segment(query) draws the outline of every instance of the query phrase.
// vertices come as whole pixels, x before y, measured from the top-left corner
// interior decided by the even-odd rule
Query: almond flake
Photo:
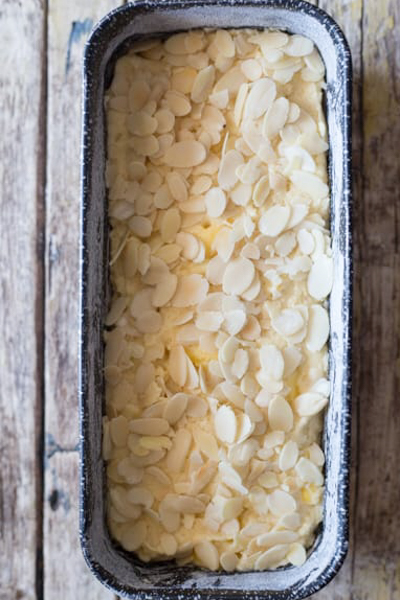
[[[174,473],[178,473],[182,471],[185,461],[192,443],[192,437],[190,433],[187,429],[179,429],[176,434],[173,440],[173,445],[166,458],[166,465],[169,472]]]
[[[333,280],[333,262],[332,258],[322,255],[320,255],[312,266],[308,276],[307,285],[308,291],[311,296],[317,300],[323,300],[328,296],[332,288]]]
[[[260,219],[258,224],[260,232],[267,236],[274,237],[278,236],[285,228],[289,220],[290,214],[290,206],[273,206],[264,213],[262,215]]]
[[[260,362],[263,370],[268,377],[274,379],[275,381],[279,381],[283,378],[284,364],[284,360],[281,351],[275,346],[271,344],[264,344],[260,349],[259,354]]]
[[[177,142],[168,148],[164,156],[164,160],[167,165],[171,167],[176,167],[183,168],[192,167],[201,164],[206,158],[207,153],[205,148],[201,143],[194,140]]]
[[[298,461],[295,467],[295,470],[298,475],[304,482],[311,483],[322,486],[324,481],[323,476],[321,472],[315,464],[306,458],[301,457]]]
[[[205,204],[208,216],[212,218],[216,218],[221,216],[225,210],[226,206],[226,196],[224,192],[221,188],[217,187],[213,187],[206,193],[205,198]]]
[[[245,398],[242,392],[237,386],[230,383],[224,380],[219,387],[225,398],[238,408],[243,409],[244,407]]]
[[[299,170],[293,170],[290,176],[290,179],[295,186],[300,190],[305,193],[309,195],[312,199],[317,201],[322,199],[328,195],[329,191],[327,184],[323,182],[321,178],[316,175],[315,174]]]
[[[295,441],[289,440],[283,447],[279,455],[279,467],[282,471],[286,471],[294,467],[297,461],[298,455],[298,447]]]
[[[195,429],[193,433],[194,438],[197,448],[206,456],[210,459],[214,461],[218,462],[219,456],[218,445],[213,435],[203,430],[199,429]]]
[[[222,75],[215,85],[214,92],[218,92],[226,90],[232,95],[237,94],[241,85],[246,82],[246,78],[239,67],[235,66]]]
[[[270,191],[269,181],[269,177],[266,175],[262,176],[254,187],[253,196],[253,201],[256,207],[260,207],[263,205],[267,198]]]
[[[138,111],[129,117],[127,121],[128,128],[130,132],[135,135],[142,136],[149,136],[155,132],[157,128],[158,123],[156,119],[150,116],[144,111]]]
[[[263,533],[257,537],[257,543],[259,546],[268,547],[274,546],[278,544],[286,544],[295,542],[298,538],[298,534],[292,531],[270,531],[272,532]]]
[[[154,436],[161,435],[165,434],[169,429],[169,423],[165,419],[159,418],[139,418],[130,421],[129,426],[130,431],[137,434],[142,435]]]
[[[250,260],[240,257],[229,262],[223,276],[223,291],[228,294],[232,294],[239,295],[245,291],[251,284],[254,278],[255,272],[254,264]]]
[[[186,39],[187,33],[179,33],[168,37],[164,43],[165,50],[170,53],[176,55],[185,54],[189,53],[186,46]]]
[[[177,91],[172,90],[165,93],[165,99],[168,107],[171,112],[177,117],[182,117],[190,113],[191,109],[191,105],[189,99],[183,94]]]
[[[239,206],[246,206],[249,202],[251,198],[252,192],[252,186],[248,184],[243,183],[239,183],[232,191],[230,195],[233,203]]]
[[[228,572],[234,572],[237,567],[239,560],[236,554],[232,552],[226,551],[228,552],[223,552],[220,557],[220,562],[223,569]]]
[[[303,545],[299,543],[294,543],[290,545],[290,549],[286,556],[287,560],[294,566],[301,566],[305,561],[307,557],[305,549]]]
[[[179,386],[182,387],[184,386],[187,378],[187,367],[186,354],[183,346],[178,345],[171,348],[169,358],[169,373],[174,382]]]
[[[304,56],[308,55],[312,53],[314,48],[313,42],[309,39],[305,37],[300,35],[295,34],[290,36],[287,44],[284,49],[284,52],[289,56],[295,57]]]
[[[218,175],[218,182],[220,187],[224,190],[228,190],[232,189],[235,185],[237,181],[237,177],[236,172],[237,167],[243,163],[243,156],[236,150],[229,150],[222,159],[220,163]]]
[[[288,493],[284,491],[280,490],[276,490],[269,495],[267,500],[270,511],[276,516],[280,516],[292,513],[296,511],[297,504],[294,498]]]
[[[157,138],[151,134],[147,136],[133,136],[131,139],[131,145],[135,152],[139,155],[149,157],[154,155],[158,152],[159,148],[159,144]]]
[[[286,378],[290,377],[295,371],[302,361],[302,355],[301,351],[297,348],[293,346],[288,346],[283,350],[283,354],[285,363],[284,376]]]
[[[157,312],[153,310],[148,310],[139,316],[135,324],[138,330],[142,333],[157,333],[160,329],[162,325],[163,321],[162,316]]]
[[[176,237],[176,243],[182,247],[182,256],[188,260],[194,260],[198,254],[200,249],[199,242],[195,236],[189,233],[183,232],[179,232]]]
[[[206,277],[209,282],[213,285],[221,285],[223,280],[224,274],[226,267],[226,263],[218,256],[216,256],[209,260],[206,269]]]
[[[124,529],[121,540],[121,545],[128,551],[133,552],[139,549],[145,540],[146,537],[147,527],[146,523],[143,521],[137,521],[137,522],[125,529]]]
[[[288,229],[295,227],[302,222],[305,217],[308,213],[308,207],[303,204],[294,204],[291,208],[291,215],[289,220],[287,224]]]
[[[129,222],[129,227],[132,232],[136,235],[141,238],[146,238],[150,236],[152,231],[152,225],[151,221],[147,218],[143,216],[133,216]]]
[[[251,119],[257,119],[263,115],[270,107],[276,96],[276,84],[270,79],[265,77],[265,78],[260,79],[254,83],[247,98],[243,117]]]
[[[161,535],[160,540],[160,544],[162,552],[167,556],[173,556],[176,554],[178,546],[177,542],[175,538],[172,534],[168,533],[165,533]]]
[[[284,97],[280,97],[273,102],[265,115],[263,123],[263,135],[272,140],[280,131],[284,126],[288,117],[289,111],[289,101]]]
[[[213,311],[206,311],[199,314],[196,320],[196,327],[203,331],[218,331],[224,319],[223,315],[221,313]]]
[[[303,417],[307,417],[315,415],[319,413],[326,406],[328,402],[328,398],[320,393],[314,392],[309,392],[300,395],[295,398],[294,402],[294,406],[296,411],[299,416]]]
[[[207,414],[208,410],[208,405],[206,401],[202,398],[198,396],[189,396],[186,412],[187,415],[194,418],[202,418]]]
[[[284,309],[280,314],[273,318],[271,323],[273,328],[276,332],[284,337],[289,337],[299,332],[303,328],[305,323],[303,317],[299,311],[295,309]]]
[[[293,412],[288,402],[281,396],[275,396],[270,401],[268,405],[268,419],[269,425],[272,430],[284,431],[286,432],[291,430],[293,426]]]
[[[244,325],[245,327],[247,317],[245,312],[241,310],[232,310],[224,313],[224,329],[230,336],[234,336],[243,330]]]
[[[235,414],[232,409],[228,406],[223,405],[218,409],[216,414],[214,418],[214,424],[215,432],[219,440],[226,443],[231,444],[233,443],[236,437],[237,429],[237,423]]]
[[[231,366],[232,372],[238,379],[241,379],[247,371],[249,364],[249,360],[248,353],[242,349],[236,350],[234,359]]]
[[[166,180],[167,184],[170,192],[172,196],[176,201],[181,202],[186,201],[188,197],[188,194],[184,179],[179,173],[175,172],[167,173]]]
[[[150,93],[150,88],[147,82],[143,80],[136,80],[131,86],[129,92],[129,106],[132,111],[137,111],[143,108],[147,101],[149,97]]]
[[[194,552],[197,559],[201,565],[213,571],[218,570],[219,566],[219,556],[218,551],[211,541],[204,540],[194,545]]]
[[[209,96],[208,100],[212,105],[221,110],[226,108],[229,102],[229,93],[227,89],[225,89],[218,92],[215,92]]]
[[[179,308],[185,308],[189,306],[195,305],[203,301],[207,294],[209,286],[208,282],[199,274],[193,274],[189,275],[186,275],[179,278],[177,290],[175,295],[172,301],[172,305]]]
[[[163,418],[167,420],[171,426],[178,422],[183,415],[186,409],[188,401],[188,395],[181,393],[177,393],[168,400],[165,406],[163,413]]]
[[[191,101],[198,103],[204,102],[207,98],[212,88],[214,82],[215,76],[215,66],[210,65],[199,71],[194,81],[193,86],[191,92]]]
[[[155,252],[155,256],[160,259],[168,265],[170,265],[179,259],[180,254],[182,249],[180,245],[176,244],[167,244],[162,246]]]
[[[162,239],[165,243],[173,242],[179,230],[181,222],[181,218],[179,210],[176,208],[169,208],[164,214],[161,225],[160,231]]]
[[[309,313],[308,332],[306,342],[307,349],[311,352],[319,352],[323,347],[327,341],[329,334],[329,317],[326,309],[316,303],[309,308]]]
[[[234,111],[234,115],[233,117],[236,127],[239,127],[242,119],[243,111],[246,100],[248,94],[249,86],[247,83],[242,83],[237,94],[235,104]]]

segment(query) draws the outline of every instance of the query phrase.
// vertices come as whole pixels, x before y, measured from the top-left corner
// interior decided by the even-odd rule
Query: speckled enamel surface
[[[163,598],[163,600],[239,599],[256,600],[301,599],[317,591],[333,577],[343,562],[348,547],[348,504],[351,401],[352,246],[351,233],[351,59],[349,49],[341,31],[331,18],[314,6],[298,0],[231,0],[154,1],[149,0],[126,5],[108,14],[94,31],[87,45],[84,64],[84,108],[82,176],[81,293],[80,380],[79,385],[81,429],[81,482],[80,531],[83,550],[91,570],[104,584],[123,596],[140,600]],[[324,446],[326,456],[324,518],[321,529],[304,565],[265,572],[223,573],[208,572],[192,566],[178,567],[174,563],[144,564],[111,541],[105,522],[105,477],[101,449],[104,398],[102,329],[108,303],[108,250],[105,175],[105,132],[103,98],[116,58],[124,52],[132,41],[143,35],[162,34],[197,27],[273,27],[308,36],[317,46],[325,63],[327,76],[326,105],[330,147],[329,168],[331,195],[331,227],[334,263],[334,283],[330,299],[331,336],[330,341],[330,373],[332,392],[325,423]]]

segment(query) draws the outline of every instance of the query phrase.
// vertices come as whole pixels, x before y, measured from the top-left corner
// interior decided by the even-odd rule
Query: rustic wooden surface
[[[94,22],[123,0],[0,0],[0,38],[3,50],[0,74],[0,178],[2,191],[0,204],[0,600],[110,600],[116,597],[100,585],[90,574],[81,555],[78,538],[77,320],[81,62],[84,43]],[[400,236],[398,215],[400,174],[400,8],[399,0],[319,0],[319,6],[329,11],[344,29],[352,49],[354,70],[354,227],[355,235],[354,404],[350,550],[342,570],[331,584],[314,596],[314,600],[400,600],[400,476],[398,472],[400,412],[396,407],[400,374]]]

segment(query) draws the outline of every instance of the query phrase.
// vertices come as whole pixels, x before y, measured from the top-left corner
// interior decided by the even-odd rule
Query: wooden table
[[[0,228],[0,541],[0,600],[107,600],[114,597],[93,578],[83,561],[78,540],[78,448],[77,373],[80,116],[82,50],[91,27],[103,14],[122,3],[118,0],[0,0],[0,38],[3,48],[1,56],[0,169],[2,190]],[[400,0],[319,0],[319,6],[329,11],[343,28],[352,48],[354,69],[355,312],[354,345],[354,407],[351,547],[344,566],[334,581],[313,598],[320,600],[395,600],[400,598],[400,433],[400,411],[398,401],[400,370],[400,233],[398,217],[400,174]]]

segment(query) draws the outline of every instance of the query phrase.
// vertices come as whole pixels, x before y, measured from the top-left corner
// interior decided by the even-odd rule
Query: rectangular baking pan
[[[352,265],[351,250],[351,57],[345,38],[336,23],[322,11],[305,2],[294,0],[162,0],[140,0],[113,11],[100,22],[87,43],[84,61],[84,87],[80,301],[80,434],[81,438],[80,499],[80,534],[84,555],[91,570],[104,584],[122,596],[140,599],[169,600],[236,598],[254,600],[300,599],[316,592],[334,576],[343,562],[348,547],[348,511],[351,380]],[[225,28],[253,27],[281,29],[311,37],[326,64],[326,112],[329,136],[329,171],[331,195],[331,229],[334,263],[334,282],[330,300],[330,377],[332,384],[331,397],[325,421],[324,448],[326,455],[326,481],[323,522],[308,558],[302,566],[263,572],[233,573],[208,572],[193,566],[177,567],[175,563],[144,564],[111,541],[106,524],[105,487],[105,472],[102,456],[102,417],[104,405],[103,358],[103,323],[108,307],[109,290],[108,275],[108,232],[105,178],[106,148],[104,93],[110,83],[116,59],[127,50],[132,42],[140,37],[202,27]]]

